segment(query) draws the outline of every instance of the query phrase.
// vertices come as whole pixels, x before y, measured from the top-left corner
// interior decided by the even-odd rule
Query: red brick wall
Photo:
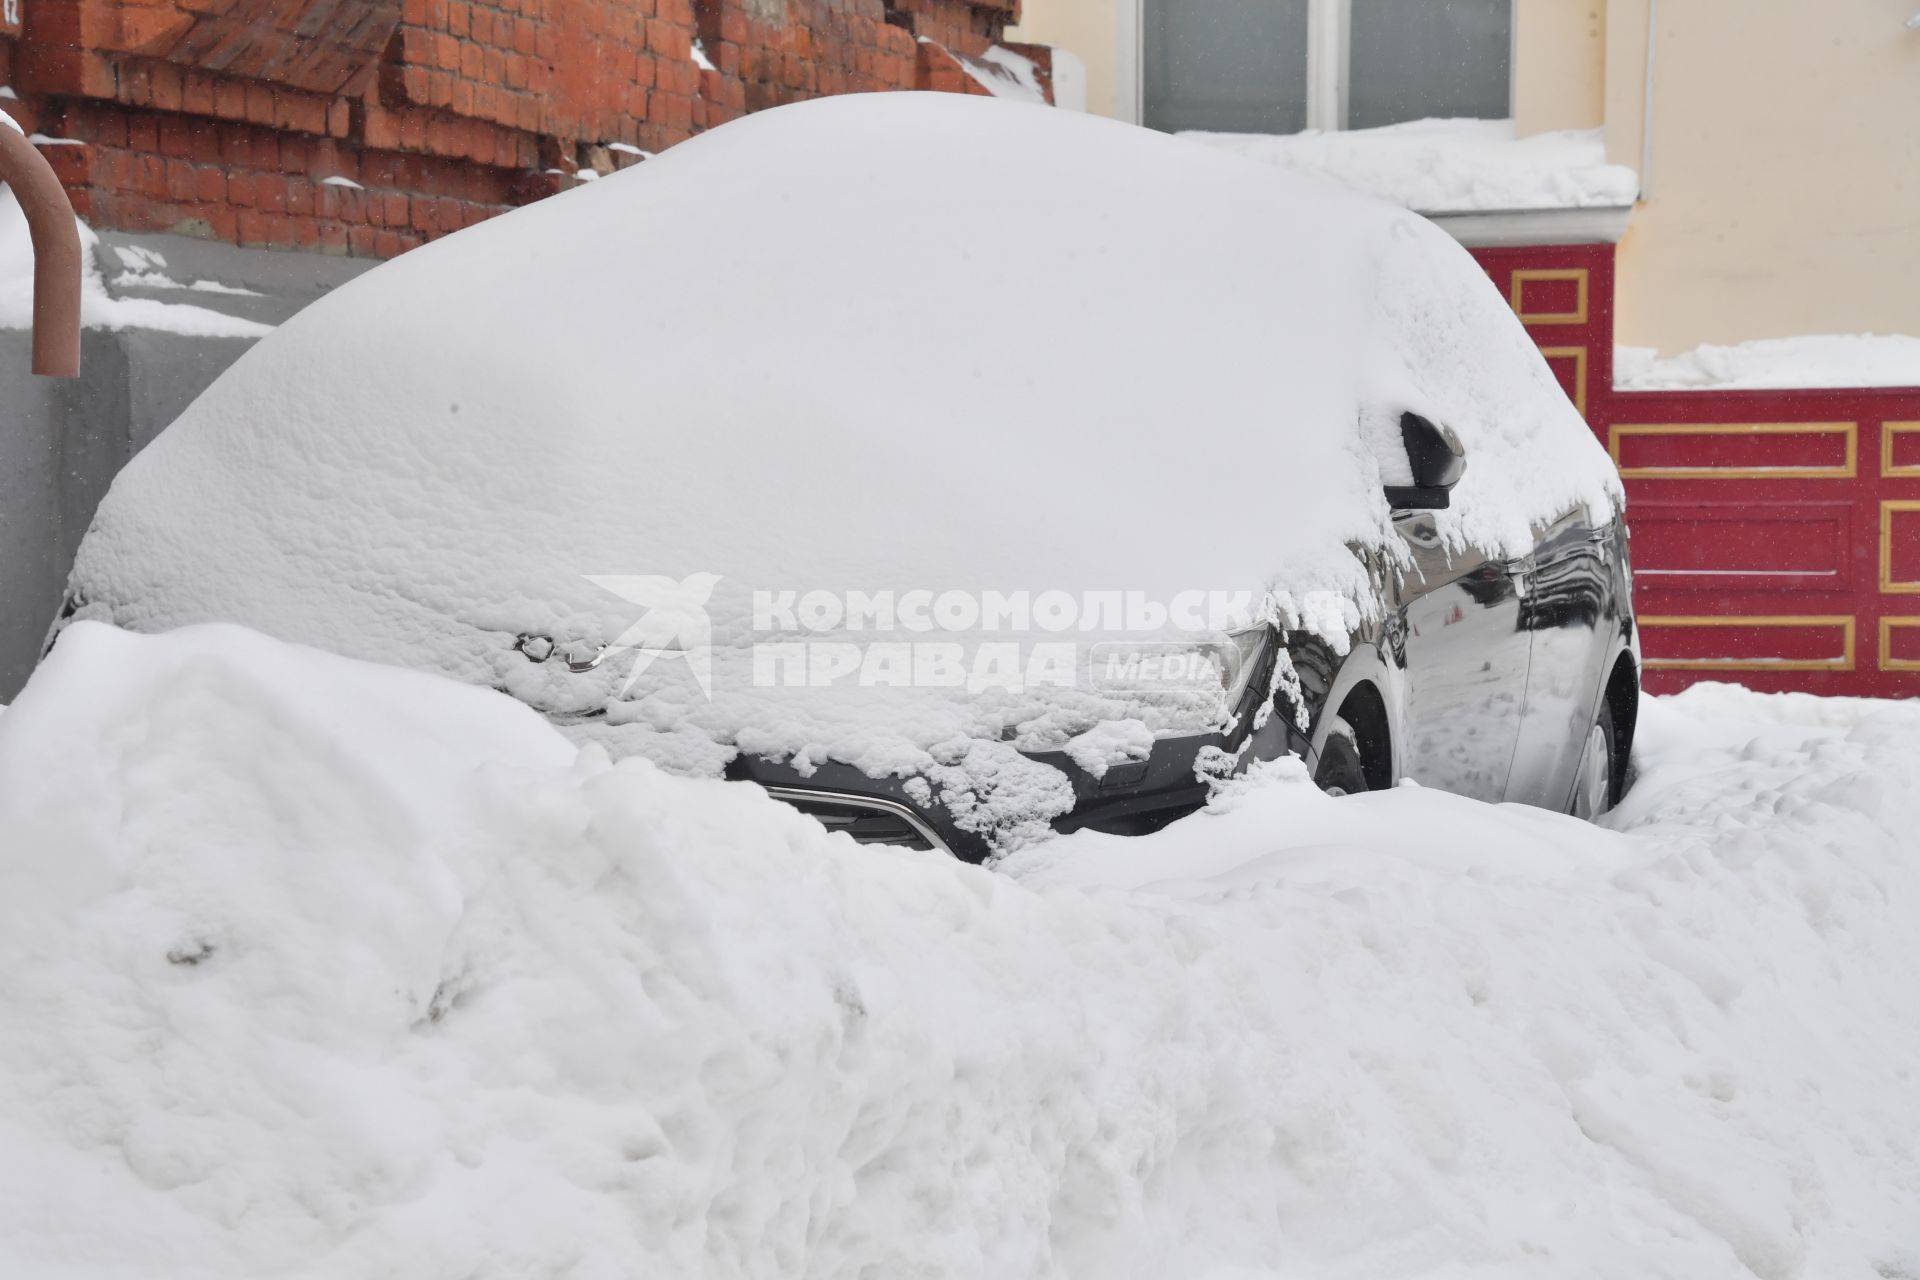
[[[1017,0],[20,0],[23,20],[17,37],[0,27],[0,76],[20,97],[5,104],[28,128],[85,145],[45,147],[82,215],[101,227],[182,232],[244,244],[386,256],[572,184],[577,168],[610,171],[747,112],[819,95],[914,88],[983,93],[953,55],[978,56],[1017,18]],[[697,39],[712,70],[695,62]]]

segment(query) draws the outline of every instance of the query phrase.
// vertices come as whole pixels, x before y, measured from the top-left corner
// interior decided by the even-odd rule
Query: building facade
[[[1070,50],[1086,63],[1088,110],[1151,126],[1276,132],[1365,127],[1427,116],[1492,115],[1511,117],[1521,138],[1565,129],[1601,130],[1607,159],[1637,171],[1642,189],[1617,254],[1616,341],[1673,354],[1700,346],[1806,334],[1920,334],[1920,172],[1912,128],[1920,110],[1920,0],[1268,0],[1028,0],[1015,35]]]
[[[1506,117],[1521,149],[1562,131],[1633,174],[1631,198],[1608,210],[1581,199],[1463,212],[1406,201],[1456,233],[1506,295],[1625,477],[1650,688],[1721,677],[1765,688],[1890,696],[1920,695],[1920,388],[1779,385],[1767,390],[1622,390],[1613,373],[1617,347],[1643,347],[1670,355],[1713,344],[1865,333],[1920,336],[1920,171],[1912,127],[1920,112],[1920,4],[1904,0],[1292,0],[1029,0],[1015,35],[1068,48],[1085,61],[1088,109],[1157,128],[1279,135],[1394,125],[1434,116]]]

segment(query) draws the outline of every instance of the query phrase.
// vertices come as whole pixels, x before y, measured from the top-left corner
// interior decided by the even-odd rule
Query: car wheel
[[[1573,816],[1591,821],[1611,809],[1617,796],[1614,755],[1614,726],[1611,706],[1604,699],[1599,714],[1588,735],[1577,773],[1575,789],[1570,810]]]
[[[1356,732],[1350,723],[1338,715],[1331,718],[1314,777],[1316,785],[1329,795],[1338,796],[1366,792],[1368,786]]]

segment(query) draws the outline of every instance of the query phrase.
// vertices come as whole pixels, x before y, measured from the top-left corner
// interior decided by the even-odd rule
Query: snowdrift
[[[857,847],[749,788],[574,749],[524,705],[483,690],[208,626],[151,638],[84,623],[69,629],[0,728],[0,1275],[83,1277],[686,1276],[1210,1278],[1463,1276],[1884,1277],[1920,1275],[1920,948],[1920,709],[1703,688],[1645,709],[1639,782],[1608,830],[1412,788],[1334,801],[1277,767],[1155,838],[1055,840],[989,872],[921,854]]]

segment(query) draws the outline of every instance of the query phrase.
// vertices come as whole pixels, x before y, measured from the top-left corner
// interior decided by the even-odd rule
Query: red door
[[[1475,254],[1509,300],[1620,469],[1626,488],[1647,688],[1664,693],[1701,679],[1726,679],[1759,689],[1886,697],[1920,696],[1920,389],[1721,391],[1616,393],[1611,390],[1613,249],[1610,245],[1483,250]]]

